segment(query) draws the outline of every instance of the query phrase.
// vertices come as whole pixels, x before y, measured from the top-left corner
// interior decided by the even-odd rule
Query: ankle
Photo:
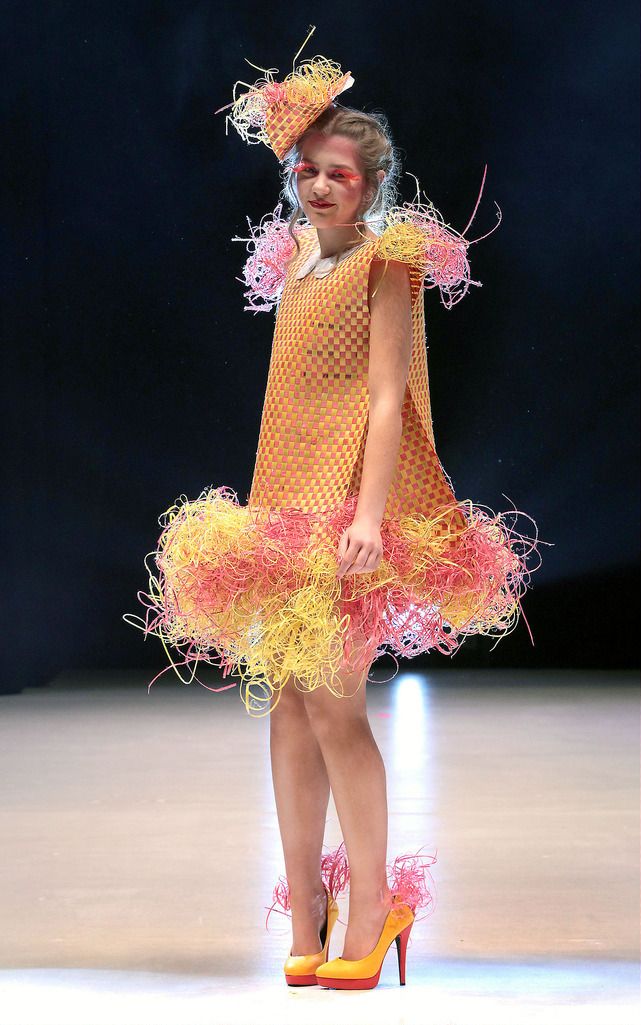
[[[298,911],[314,914],[325,909],[326,901],[326,896],[325,889],[321,881],[318,885],[311,885],[307,884],[301,886],[289,887],[289,895],[290,905]]]
[[[349,904],[350,909],[354,909],[366,911],[377,910],[385,908],[389,910],[393,903],[393,894],[387,885],[384,889],[358,891],[350,890]]]

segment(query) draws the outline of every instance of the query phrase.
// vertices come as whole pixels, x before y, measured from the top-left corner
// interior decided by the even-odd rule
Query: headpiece
[[[251,144],[262,142],[269,146],[281,161],[305,131],[334,100],[338,95],[355,84],[350,72],[343,73],[338,64],[319,55],[295,67],[296,60],[315,30],[315,26],[310,26],[310,32],[294,58],[292,71],[283,82],[275,82],[273,76],[279,69],[263,69],[247,61],[252,66],[265,73],[265,77],[250,85],[238,80],[234,85],[234,101],[213,113],[218,113],[231,107],[233,111],[226,115],[225,124],[231,123],[245,141]],[[236,98],[237,85],[246,86],[249,91]]]

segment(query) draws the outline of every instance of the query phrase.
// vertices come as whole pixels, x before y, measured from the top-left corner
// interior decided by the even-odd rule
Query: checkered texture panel
[[[271,147],[281,161],[303,133],[329,105],[334,97],[342,91],[351,74],[347,73],[337,79],[331,87],[327,87],[324,95],[315,102],[305,104],[294,98],[291,103],[285,100],[273,102],[268,105],[265,118],[265,132],[269,138]]]
[[[271,509],[294,507],[307,512],[324,510],[359,491],[367,433],[369,332],[368,281],[375,242],[363,244],[347,256],[324,278],[318,279],[312,272],[297,282],[295,274],[316,245],[316,230],[309,226],[299,237],[301,248],[289,264],[277,315],[255,466],[249,502],[250,506]],[[421,271],[411,267],[413,346],[403,410],[403,429],[398,460],[384,514],[386,518],[420,514],[428,517],[436,507],[455,502],[452,487],[436,455],[430,405]]]

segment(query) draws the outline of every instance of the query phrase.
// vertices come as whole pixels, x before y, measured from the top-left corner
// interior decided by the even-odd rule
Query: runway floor
[[[414,927],[407,953],[407,986],[399,987],[395,944],[389,949],[376,990],[359,992],[287,988],[281,969],[290,945],[289,919],[274,913],[264,928],[274,886],[284,867],[270,773],[268,719],[251,719],[235,689],[215,695],[194,684],[186,688],[169,672],[147,693],[148,674],[65,674],[46,687],[0,698],[0,781],[3,851],[0,879],[0,1025],[380,1025],[636,1025],[639,1019],[639,691],[637,672],[403,670],[392,682],[368,685],[368,714],[386,765],[390,817],[388,859],[421,848],[434,855],[435,910]],[[341,954],[349,899],[340,898],[341,917],[332,937],[330,957]],[[336,810],[331,798],[325,836],[327,849],[342,841]]]

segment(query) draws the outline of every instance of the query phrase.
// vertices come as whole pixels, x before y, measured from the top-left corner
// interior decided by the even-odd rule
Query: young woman
[[[256,138],[268,142],[283,162],[285,194],[293,209],[288,223],[277,215],[254,234],[245,273],[251,310],[278,308],[252,488],[246,507],[225,487],[205,490],[198,500],[171,507],[155,556],[161,574],[148,595],[159,616],[145,627],[185,653],[185,664],[213,660],[242,676],[247,711],[269,715],[271,767],[286,869],[285,909],[291,909],[293,938],[284,971],[289,985],[319,984],[334,988],[369,988],[376,985],[386,950],[396,940],[402,984],[407,940],[418,909],[431,903],[423,865],[403,855],[386,865],[388,823],[385,767],[367,718],[366,683],[372,661],[385,650],[407,657],[435,649],[450,655],[470,633],[503,633],[518,620],[519,591],[526,574],[520,535],[507,529],[503,513],[490,517],[470,502],[458,502],[435,450],[427,371],[423,290],[426,279],[450,307],[471,285],[465,253],[469,242],[446,227],[430,204],[392,208],[398,161],[384,117],[340,106],[334,97],[354,81],[320,57],[291,75],[287,84],[261,83],[234,104],[237,128],[260,125]],[[331,787],[350,864],[340,880],[341,848],[328,858],[321,853]],[[350,879],[349,919],[342,955],[328,962],[329,938],[338,914],[336,898]]]
[[[342,958],[356,961],[373,951],[393,902],[386,875],[387,815],[385,766],[368,722],[364,681],[368,671],[345,664],[336,683],[345,699],[339,701],[325,686],[306,693],[294,685],[285,686],[272,701],[270,721],[271,764],[291,902],[294,956],[323,951],[320,933],[327,916],[327,902],[320,869],[326,814],[331,786],[347,848],[350,867],[350,911]],[[359,495],[354,519],[339,541],[337,579],[376,571],[382,558],[381,523],[398,456],[412,339],[410,279],[407,265],[394,262],[382,277],[383,261],[374,261],[366,287],[369,308],[368,427]],[[379,240],[363,219],[376,195],[369,181],[384,182],[391,149],[376,123],[365,115],[334,107],[299,142],[295,175],[298,201],[312,227],[303,252],[312,247],[311,261],[305,261],[305,276],[328,261],[344,262],[340,284],[328,277],[316,291],[341,293],[352,269],[353,255],[366,242]],[[365,271],[368,254],[364,250],[357,261]],[[302,259],[298,257],[289,272],[295,278]],[[361,634],[353,639],[360,646],[364,639]]]

